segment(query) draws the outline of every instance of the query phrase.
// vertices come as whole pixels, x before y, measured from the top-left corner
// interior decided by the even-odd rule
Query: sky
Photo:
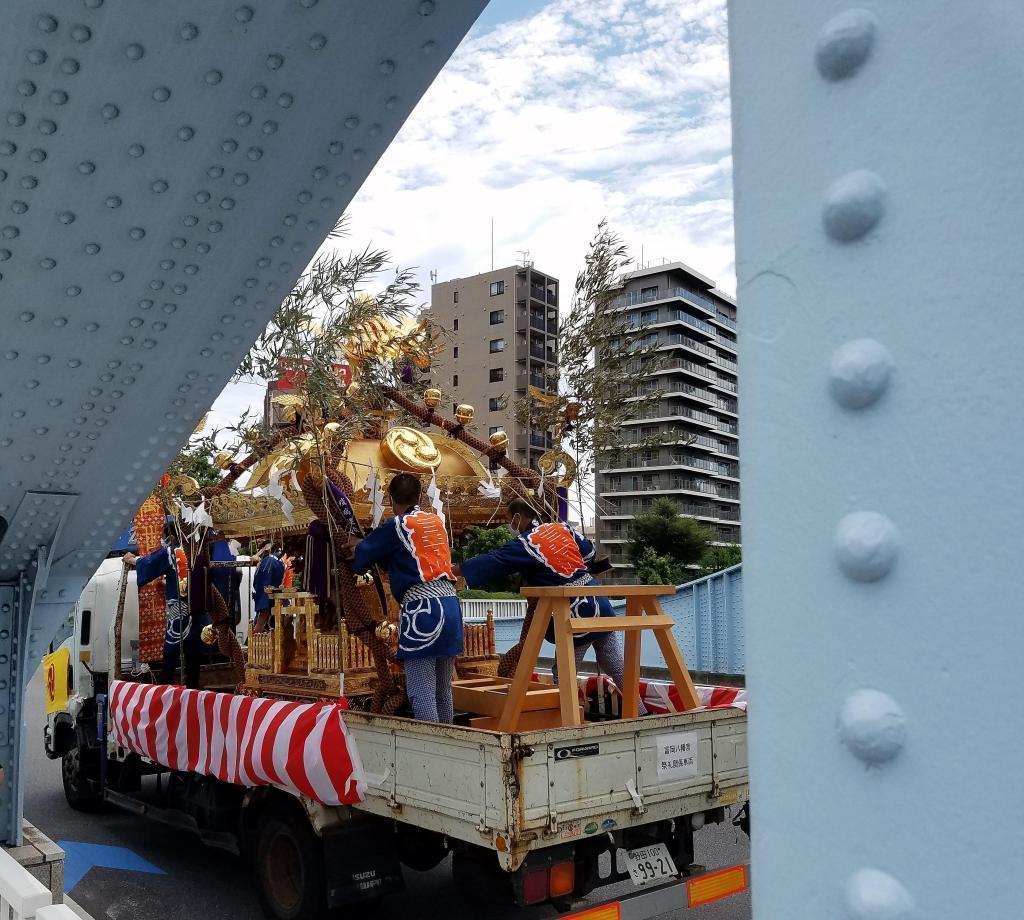
[[[537,268],[562,280],[564,309],[591,236],[602,217],[623,238],[636,262],[682,261],[715,280],[724,291],[735,291],[732,216],[731,151],[725,0],[493,0],[409,118],[347,210],[352,233],[341,245],[355,249],[367,244],[390,251],[398,266],[414,268],[423,287],[419,301],[429,303],[431,271],[442,281],[491,269],[491,219],[494,223],[494,268],[517,263],[525,250]],[[250,405],[262,412],[263,387],[245,383],[229,385],[215,404],[207,424],[222,425]]]

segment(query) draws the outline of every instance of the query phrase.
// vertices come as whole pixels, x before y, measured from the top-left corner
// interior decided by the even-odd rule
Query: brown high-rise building
[[[552,435],[516,423],[514,405],[515,398],[525,396],[530,385],[545,391],[554,390],[550,375],[557,365],[559,317],[559,280],[537,270],[528,261],[525,266],[515,265],[431,286],[431,317],[452,334],[437,371],[432,372],[432,382],[451,397],[453,405],[466,402],[475,406],[475,428],[483,437],[502,429],[510,438],[509,457],[524,465],[535,465],[537,458],[552,445]]]

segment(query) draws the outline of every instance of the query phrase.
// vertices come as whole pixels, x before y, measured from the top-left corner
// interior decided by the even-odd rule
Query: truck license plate
[[[626,861],[630,875],[635,886],[642,886],[678,875],[677,869],[665,843],[660,843],[625,852]]]

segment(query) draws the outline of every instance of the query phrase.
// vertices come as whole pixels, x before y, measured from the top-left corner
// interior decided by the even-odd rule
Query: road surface
[[[61,785],[60,762],[46,759],[42,741],[44,716],[42,680],[37,672],[27,695],[27,732],[25,817],[54,840],[123,848],[131,852],[100,861],[122,865],[152,866],[150,870],[92,867],[70,888],[71,897],[97,920],[194,920],[198,917],[222,920],[254,920],[263,916],[251,879],[251,868],[236,856],[202,846],[195,837],[111,808],[96,814],[78,813],[66,805]],[[436,920],[441,905],[458,905],[457,914],[471,920],[478,919],[453,901],[449,860],[425,874],[405,869],[407,892],[387,899],[373,914],[375,920]],[[708,827],[697,833],[697,861],[712,867],[747,861],[750,852],[745,834],[728,825]],[[749,920],[751,912],[748,892],[699,909],[700,920]],[[558,915],[551,907],[509,910],[505,913],[480,912],[478,920],[540,920]],[[602,901],[632,889],[629,884],[597,890],[593,896]],[[657,920],[689,920],[686,910],[665,914]],[[86,853],[115,854],[120,851],[81,850]],[[348,915],[360,917],[359,910]]]

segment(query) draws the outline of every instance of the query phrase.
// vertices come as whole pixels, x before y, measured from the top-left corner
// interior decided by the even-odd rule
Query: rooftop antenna
[[[530,254],[530,250],[517,250],[521,258],[521,263],[524,268],[531,267],[531,263],[529,258]]]
[[[491,220],[491,270],[494,271],[494,219],[492,215]]]
[[[437,284],[438,274],[437,270],[431,270],[429,274],[430,276],[431,283]]]

